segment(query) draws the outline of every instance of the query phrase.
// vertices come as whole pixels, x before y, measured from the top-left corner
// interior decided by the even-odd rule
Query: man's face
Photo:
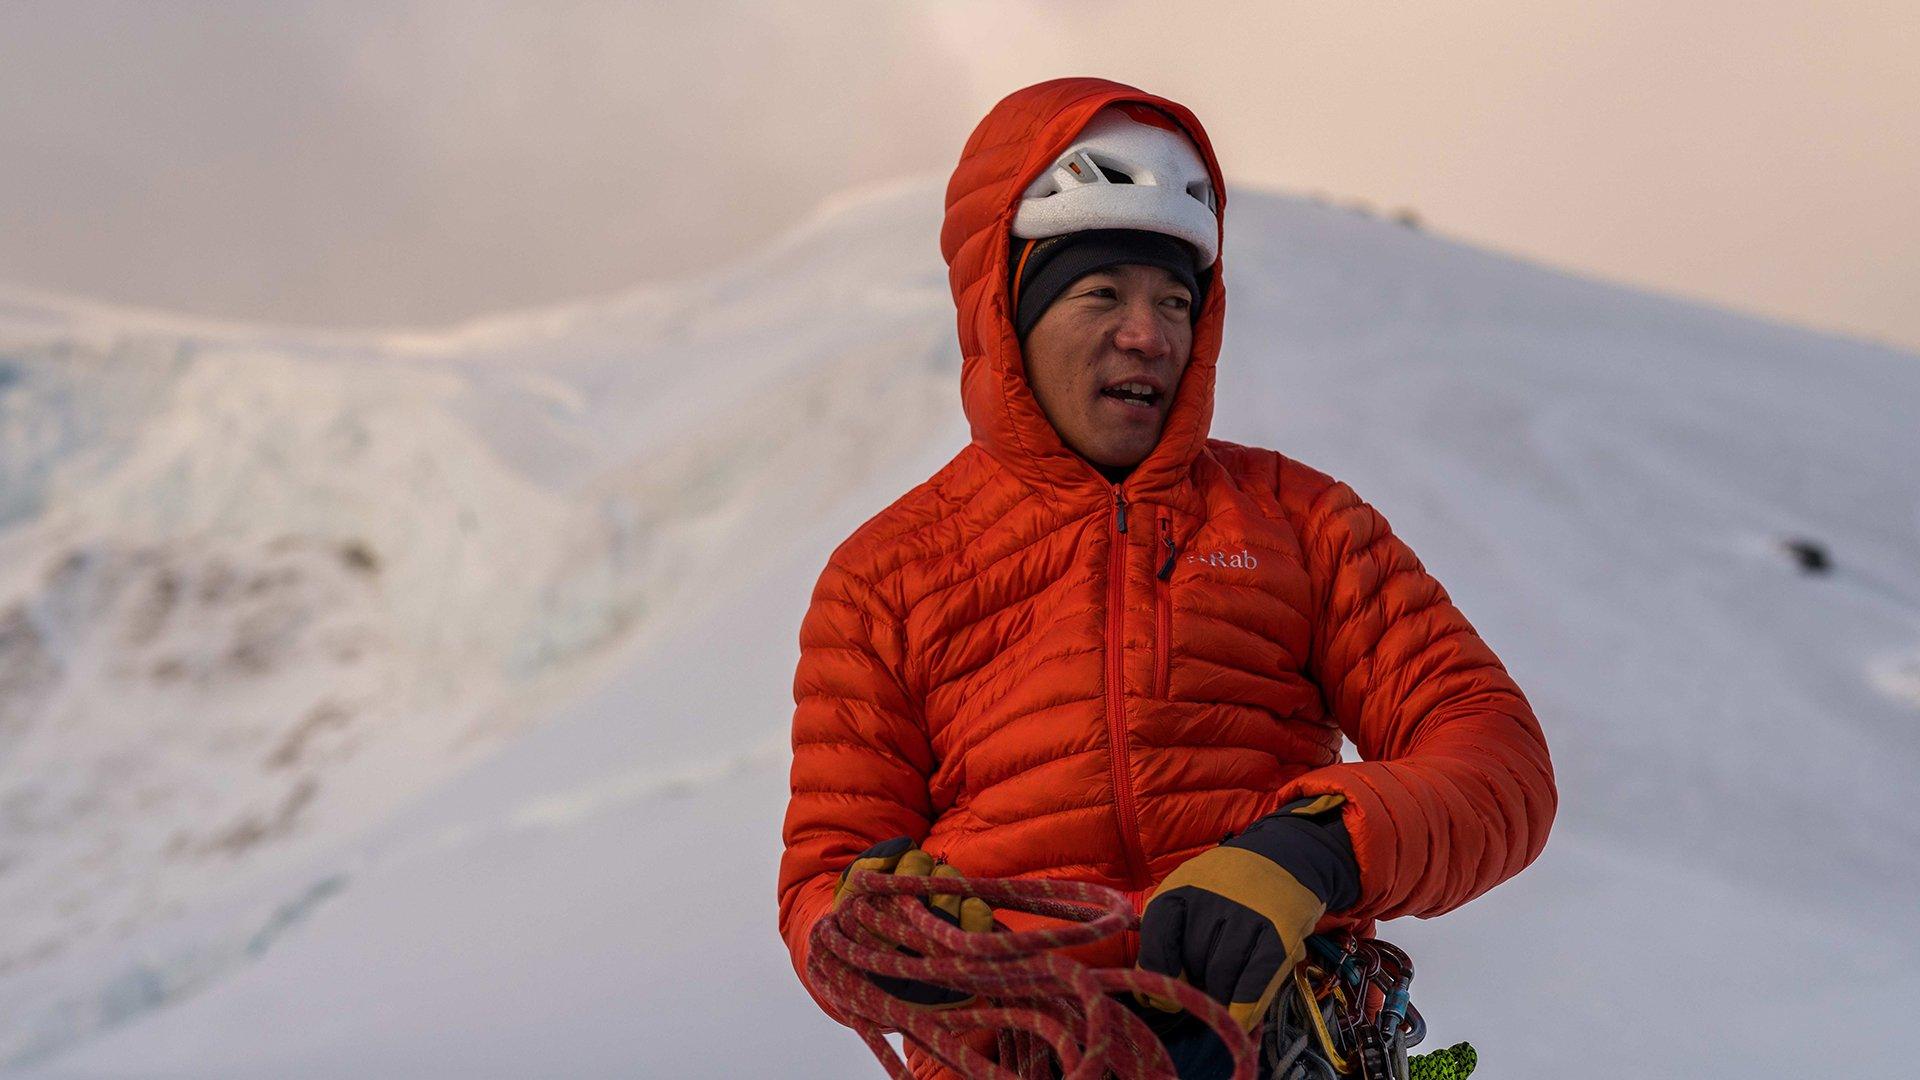
[[[1096,465],[1130,468],[1146,458],[1158,441],[1171,402],[1192,348],[1191,296],[1185,286],[1162,268],[1126,264],[1081,276],[1048,307],[1023,342],[1027,379],[1043,411],[1068,447]],[[1132,401],[1116,388],[1130,382],[1143,384],[1151,390],[1146,402]]]

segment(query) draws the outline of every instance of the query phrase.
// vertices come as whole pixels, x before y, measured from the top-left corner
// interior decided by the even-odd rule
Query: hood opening
[[[1212,179],[1218,220],[1223,221],[1227,194],[1216,156],[1198,119],[1182,105],[1117,82],[1094,78],[1067,78],[1032,85],[1003,98],[974,129],[949,180],[941,241],[955,303],[962,356],[962,401],[974,442],[1044,497],[1066,501],[1109,498],[1110,482],[1098,467],[1065,445],[1030,391],[1013,322],[1010,249],[1011,227],[1022,191],[1061,156],[1094,115],[1106,106],[1119,106],[1146,122],[1174,124],[1196,145]],[[1214,375],[1225,303],[1224,249],[1207,274],[1204,302],[1195,321],[1192,353],[1169,407],[1158,445],[1125,478],[1129,493],[1167,492],[1180,486],[1205,443],[1212,414]]]

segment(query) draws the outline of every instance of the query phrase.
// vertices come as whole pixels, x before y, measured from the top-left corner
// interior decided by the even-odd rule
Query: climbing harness
[[[895,875],[861,870],[848,875],[849,893],[811,931],[807,980],[829,1009],[855,1029],[894,1080],[913,1076],[884,1037],[894,1030],[949,1069],[971,1080],[1176,1080],[1172,1060],[1149,1024],[1114,995],[1132,993],[1172,1000],[1212,1030],[1233,1060],[1233,1080],[1465,1080],[1477,1058],[1468,1043],[1411,1059],[1406,1052],[1425,1036],[1425,1023],[1408,998],[1414,968],[1403,951],[1375,939],[1316,934],[1262,1027],[1250,1038],[1221,1005],[1188,983],[1140,969],[1094,969],[1057,952],[1139,928],[1139,918],[1124,895],[1110,888],[1070,881]],[[947,894],[978,897],[997,909],[1025,911],[1061,921],[1042,929],[970,934],[933,915],[924,898]],[[915,1006],[879,988],[868,975],[925,982],[973,995],[951,1008]]]

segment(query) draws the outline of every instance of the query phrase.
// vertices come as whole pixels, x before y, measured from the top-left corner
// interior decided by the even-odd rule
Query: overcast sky
[[[485,312],[607,292],[711,267],[757,246],[831,192],[872,179],[949,170],[970,127],[997,98],[1024,84],[1062,74],[1106,74],[1185,101],[1208,123],[1232,185],[1258,185],[1415,209],[1433,230],[1591,273],[1920,349],[1920,4],[1611,2],[1327,3],[728,3],[105,3],[0,1],[0,281],[136,304],[248,319],[347,326],[437,325]]]

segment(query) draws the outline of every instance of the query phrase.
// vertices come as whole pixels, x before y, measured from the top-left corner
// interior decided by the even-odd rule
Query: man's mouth
[[[1142,381],[1126,381],[1105,388],[1100,392],[1105,396],[1114,399],[1132,407],[1145,410],[1155,408],[1165,395],[1152,384]]]

